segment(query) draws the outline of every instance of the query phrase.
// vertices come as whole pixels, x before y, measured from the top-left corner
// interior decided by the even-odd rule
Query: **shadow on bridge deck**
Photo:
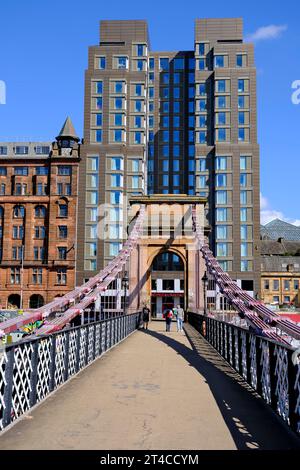
[[[151,322],[149,330],[137,332],[76,376],[0,437],[0,449],[168,449],[300,449],[300,441],[225,362],[203,338],[189,325],[185,326],[187,336],[175,331],[176,325],[172,324],[173,331],[165,333],[163,322]]]

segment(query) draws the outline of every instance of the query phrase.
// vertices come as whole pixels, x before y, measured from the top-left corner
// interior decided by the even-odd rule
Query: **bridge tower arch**
[[[180,276],[176,276],[176,269],[173,274],[174,284],[174,291],[179,295],[170,295],[176,303],[179,300],[186,310],[203,311],[203,300],[201,280],[205,269],[202,259],[199,255],[199,246],[196,241],[192,225],[191,207],[195,205],[198,215],[198,220],[202,221],[204,234],[204,207],[207,199],[193,196],[181,195],[152,195],[150,196],[133,196],[130,201],[133,219],[143,203],[146,207],[146,215],[144,219],[143,233],[130,259],[129,272],[129,303],[132,310],[140,310],[145,303],[152,307],[152,313],[157,314],[157,306],[162,307],[162,301],[154,302],[152,297],[166,297],[167,291],[162,287],[167,287],[173,269],[168,270],[168,277],[159,274],[153,275],[153,264],[159,255],[163,253],[170,253],[169,263],[173,256],[182,261],[183,271]],[[159,279],[158,286],[153,282],[154,278]],[[168,286],[172,288],[172,281]],[[182,278],[183,282],[179,283]]]

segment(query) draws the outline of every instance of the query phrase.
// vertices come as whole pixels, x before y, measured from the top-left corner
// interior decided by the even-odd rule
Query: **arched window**
[[[24,206],[21,206],[17,205],[19,206],[14,206],[13,211],[13,217],[16,218],[24,218],[25,214],[25,210]]]
[[[46,208],[43,206],[36,206],[35,209],[35,217],[38,218],[45,218],[46,214]]]
[[[58,208],[58,216],[61,217],[68,217],[68,204],[65,204],[59,203]]]
[[[30,297],[29,308],[33,309],[38,308],[44,305],[44,300],[43,296],[42,296],[38,294],[34,294]]]
[[[20,308],[21,299],[19,294],[11,294],[8,298],[8,307],[11,308]]]
[[[157,255],[154,260],[152,266],[152,270],[155,271],[184,271],[184,265],[182,259],[176,254],[175,253],[166,251]]]

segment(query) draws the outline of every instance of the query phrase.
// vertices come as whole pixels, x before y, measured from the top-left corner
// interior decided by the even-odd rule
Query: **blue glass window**
[[[127,57],[123,56],[122,57],[118,57],[117,59],[118,69],[125,69],[127,68],[127,64],[128,60]]]
[[[227,168],[227,157],[221,157],[217,156],[215,160],[215,164],[216,170],[226,170]]]
[[[98,126],[102,126],[102,114],[97,114],[96,117],[96,125]]]
[[[227,191],[223,190],[224,191],[220,190],[216,191],[216,204],[227,204]]]
[[[180,132],[176,130],[176,131],[173,132],[173,142],[179,142],[180,140]]]
[[[199,86],[199,94],[202,96],[206,95],[206,87],[205,83],[200,83]]]
[[[97,142],[101,143],[102,141],[102,130],[96,130],[96,142]]]
[[[103,83],[102,81],[98,81],[97,83],[96,81],[96,93],[98,94],[102,94],[103,92]]]
[[[139,56],[143,56],[144,54],[144,46],[142,44],[138,44],[137,47],[137,55]]]
[[[200,99],[199,102],[199,110],[201,111],[205,111],[206,109],[206,100]]]
[[[244,92],[245,90],[245,80],[243,79],[239,79],[238,82],[238,92]]]
[[[226,141],[226,129],[224,128],[220,128],[218,129],[217,130],[217,140],[220,141]]]
[[[163,145],[162,150],[162,155],[165,157],[169,156],[169,146],[167,145]]]
[[[216,68],[222,68],[224,67],[225,59],[224,61],[224,56],[222,55],[217,55],[217,57],[216,55],[214,59],[215,67]]]
[[[114,141],[117,142],[121,142],[122,140],[122,130],[114,130]]]
[[[115,109],[122,109],[123,105],[123,98],[119,97],[116,97],[115,100]]]
[[[178,157],[180,156],[180,146],[178,145],[174,145],[173,148],[173,156]]]
[[[206,142],[206,132],[204,131],[200,131],[199,134],[199,143],[201,144],[205,144]]]
[[[135,95],[138,96],[142,96],[142,84],[136,84],[135,87]]]
[[[169,88],[165,87],[162,89],[162,94],[163,98],[168,99],[169,97]]]
[[[173,112],[176,113],[180,113],[180,102],[176,101],[174,102],[173,103]]]
[[[105,69],[106,67],[106,58],[104,57],[100,57],[99,60],[99,69]]]
[[[180,88],[178,87],[174,87],[173,92],[173,98],[175,99],[179,99],[180,97]]]
[[[217,92],[218,92],[222,93],[226,91],[226,82],[223,78],[222,80],[217,80]]]
[[[135,132],[134,135],[134,143],[137,144],[141,144],[142,138],[142,133],[140,132]]]
[[[201,128],[206,127],[206,115],[200,115],[199,118],[199,127]]]
[[[239,96],[238,99],[238,108],[240,109],[244,109],[245,107],[245,96]]]
[[[239,112],[238,115],[238,121],[239,125],[244,125],[245,123],[245,113],[243,112]]]
[[[236,59],[236,63],[237,67],[242,67],[243,65],[243,55],[239,54],[237,54]]]
[[[217,226],[216,227],[216,238],[222,240],[227,239],[227,226],[225,225],[219,225]]]
[[[169,131],[163,131],[163,142],[169,142]]]
[[[226,100],[225,96],[220,96],[218,97],[217,98],[217,107],[220,108],[226,108]]]
[[[115,117],[114,124],[117,126],[121,126],[122,124],[122,114],[115,114],[114,117]]]
[[[142,110],[142,101],[140,100],[135,100],[135,111],[137,112],[141,112]]]
[[[176,127],[180,127],[180,116],[174,116],[173,119],[173,127],[178,128]]]
[[[227,184],[227,175],[225,174],[217,174],[216,177],[216,187],[225,187]]]
[[[164,127],[169,127],[169,116],[163,116],[162,121],[163,128]]]
[[[183,70],[184,68],[184,58],[175,58],[174,61],[174,70]]]
[[[195,69],[195,59],[193,58],[189,58],[189,59],[188,63],[189,67],[190,70]]]
[[[218,124],[221,125],[225,125],[226,123],[226,113],[222,112],[220,113],[218,113]]]
[[[169,103],[170,102],[166,101],[162,103],[163,107],[163,112],[165,113],[169,113]]]
[[[243,128],[239,128],[238,131],[238,140],[241,141],[245,141],[245,129]]]
[[[161,58],[159,59],[160,69],[163,70],[169,70],[169,59],[167,58]]]
[[[245,173],[241,173],[240,176],[240,186],[242,187],[246,187],[247,185],[247,174]]]
[[[198,69],[201,70],[205,70],[206,66],[206,61],[203,57],[203,59],[198,59]]]
[[[154,63],[154,58],[149,58],[149,70],[154,70],[155,62]]]
[[[134,127],[139,128],[143,127],[142,126],[142,120],[141,116],[135,116],[134,119]]]
[[[205,43],[201,43],[199,44],[199,48],[198,52],[200,56],[205,55]]]

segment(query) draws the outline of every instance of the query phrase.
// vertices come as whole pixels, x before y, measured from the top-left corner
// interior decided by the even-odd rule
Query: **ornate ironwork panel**
[[[4,411],[6,407],[5,408],[4,395],[4,391],[7,384],[7,382],[5,376],[5,369],[7,362],[7,355],[5,350],[2,352],[1,350],[0,355],[0,429],[1,431],[4,427],[3,418]]]
[[[257,361],[256,346],[257,348],[256,336],[250,334],[249,338],[250,346],[250,375],[251,385],[256,391],[257,387]]]
[[[66,351],[65,347],[66,343],[66,334],[67,333],[63,332],[56,335],[56,347],[55,352],[56,350],[55,359],[55,372],[54,376],[55,380],[55,388],[62,384],[64,382],[65,362],[65,355]]]
[[[271,403],[271,391],[270,368],[270,358],[269,345],[267,341],[260,338],[260,342],[259,346],[261,349],[261,359],[260,364],[262,368],[261,379],[260,377],[262,389],[262,395],[265,401],[269,404]]]
[[[32,370],[31,356],[33,351],[33,344],[29,342],[23,344],[20,346],[15,348],[14,353],[13,383],[12,392],[12,413],[11,417],[12,421],[16,419],[30,408],[30,394],[31,388],[30,377]]]
[[[288,369],[288,358],[287,349],[276,344],[274,352],[276,356],[276,362],[275,373],[277,380],[276,386],[275,393],[277,397],[277,410],[279,414],[283,419],[289,423],[289,392]]]
[[[241,349],[242,367],[242,375],[247,381],[247,372],[248,374],[247,367],[247,340],[246,331],[240,331],[241,337]]]

